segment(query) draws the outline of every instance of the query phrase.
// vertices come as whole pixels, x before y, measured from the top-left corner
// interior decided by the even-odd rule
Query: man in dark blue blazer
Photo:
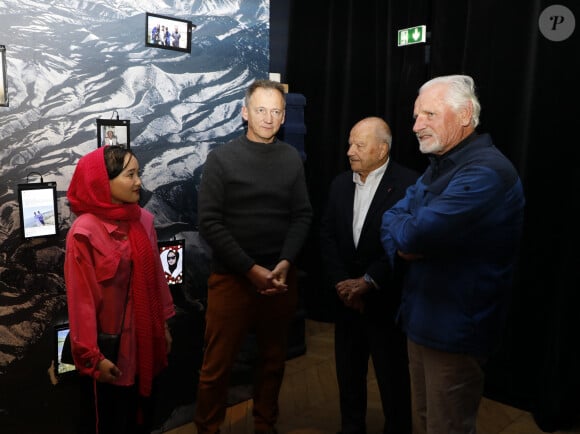
[[[366,433],[367,389],[368,361],[371,356],[381,397],[385,420],[384,433],[411,434],[410,391],[405,336],[396,325],[394,317],[400,300],[401,274],[392,272],[380,240],[380,229],[383,213],[404,196],[407,187],[415,183],[419,174],[400,165],[389,158],[392,135],[388,124],[379,117],[369,117],[360,121],[350,130],[348,155],[351,169],[338,175],[332,182],[325,211],[321,221],[321,238],[322,258],[329,285],[336,291],[335,352],[337,379],[339,388],[342,434]]]

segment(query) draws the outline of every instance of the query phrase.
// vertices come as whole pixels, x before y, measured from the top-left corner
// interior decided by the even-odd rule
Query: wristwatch
[[[378,286],[372,277],[367,273],[365,273],[363,277],[364,281],[368,284],[369,284],[370,289],[376,289],[380,288]]]

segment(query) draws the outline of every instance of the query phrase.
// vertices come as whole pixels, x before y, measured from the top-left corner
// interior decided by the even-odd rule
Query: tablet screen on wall
[[[69,373],[75,372],[76,368],[74,364],[64,362],[62,359],[65,342],[66,338],[69,333],[69,325],[66,323],[54,327],[54,354],[55,370],[56,374],[60,376]],[[70,346],[70,340],[66,343]],[[70,348],[67,349],[70,355]]]
[[[22,237],[25,239],[54,236],[58,234],[58,214],[56,197],[57,193],[56,188],[56,182],[43,182],[37,183],[18,184],[18,195],[20,210],[20,224]]]
[[[112,145],[122,146],[130,150],[130,120],[126,119],[122,120],[116,119],[103,119],[99,118],[96,120],[97,126],[97,147]]]
[[[191,21],[174,17],[157,14],[146,12],[145,46],[163,49],[191,53],[191,41],[192,29],[196,27]]]
[[[6,62],[6,49],[4,45],[0,45],[0,106],[8,106],[7,78],[6,73],[7,73]]]
[[[184,240],[173,240],[171,241],[159,241],[158,244],[160,257],[166,279],[169,285],[179,285],[183,283],[184,246],[185,242]]]

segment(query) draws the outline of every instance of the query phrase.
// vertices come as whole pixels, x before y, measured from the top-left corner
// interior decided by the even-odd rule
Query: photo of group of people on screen
[[[152,28],[150,38],[150,43],[165,46],[179,48],[180,46],[180,41],[181,37],[184,32],[180,32],[177,25],[173,27],[175,28],[171,31],[169,26],[165,25],[157,24]]]

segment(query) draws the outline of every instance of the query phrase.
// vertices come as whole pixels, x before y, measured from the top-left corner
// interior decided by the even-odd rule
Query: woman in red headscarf
[[[158,253],[157,240],[152,214],[138,205],[141,185],[138,161],[132,152],[122,146],[108,146],[98,148],[80,159],[73,175],[67,196],[72,211],[77,215],[66,237],[65,276],[72,351],[75,364],[81,375],[81,433],[112,434],[150,432],[151,400],[155,377],[167,366],[167,355],[171,347],[171,337],[166,320],[175,314],[173,303]],[[117,360],[110,360],[99,345],[98,337],[99,333],[121,334]]]

